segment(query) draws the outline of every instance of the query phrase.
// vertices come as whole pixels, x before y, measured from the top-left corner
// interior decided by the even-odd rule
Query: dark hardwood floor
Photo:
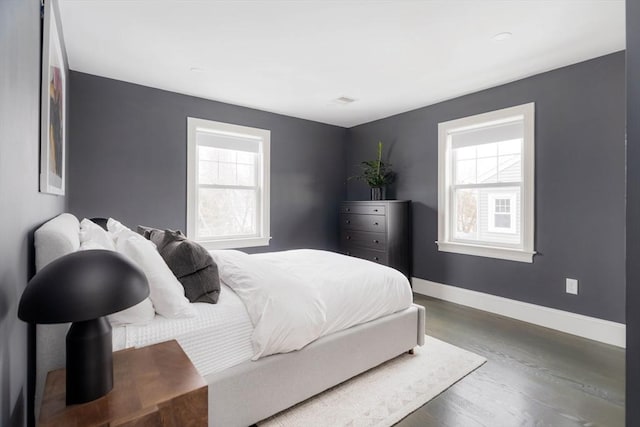
[[[598,426],[615,427],[624,426],[624,350],[618,348],[496,315],[415,294],[415,302],[426,307],[426,330],[429,335],[484,356],[488,360],[485,364],[399,423],[400,427],[449,427],[576,426],[593,427]]]

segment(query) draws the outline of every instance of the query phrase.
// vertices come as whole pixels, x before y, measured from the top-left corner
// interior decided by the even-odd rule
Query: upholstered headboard
[[[51,262],[60,257],[78,250],[80,245],[79,236],[80,227],[78,219],[70,214],[64,213],[47,222],[35,231],[34,239],[36,268],[37,272]],[[65,366],[65,350],[66,334],[70,324],[57,324],[53,325],[36,325],[36,383],[35,400],[36,416],[37,418],[47,372]],[[55,304],[55,300],[50,303]]]
[[[36,270],[38,271],[53,260],[70,253],[77,251],[80,245],[79,236],[79,221],[73,214],[63,213],[47,222],[35,231],[34,241],[36,252]]]

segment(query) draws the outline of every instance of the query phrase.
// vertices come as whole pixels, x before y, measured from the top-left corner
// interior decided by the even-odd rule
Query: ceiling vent
[[[355,102],[356,100],[352,98],[344,96],[342,96],[340,97],[335,99],[334,102],[334,103],[338,104],[345,105]]]
[[[497,34],[496,34],[491,38],[495,41],[499,41],[497,42],[509,40],[512,36],[513,34],[510,32],[502,32]]]

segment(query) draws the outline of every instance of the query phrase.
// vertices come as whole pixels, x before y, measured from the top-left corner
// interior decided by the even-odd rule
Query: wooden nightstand
[[[207,386],[177,342],[173,340],[137,349],[127,349],[114,353],[114,388],[109,394],[91,402],[69,406],[65,406],[65,370],[61,369],[50,372],[47,376],[38,426],[43,427],[60,426],[71,427],[106,426],[139,427],[143,426],[206,427],[208,422]]]

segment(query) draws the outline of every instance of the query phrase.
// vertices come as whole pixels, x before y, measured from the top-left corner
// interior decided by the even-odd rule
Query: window
[[[515,206],[516,202],[516,193],[489,193],[488,198],[489,201],[488,205],[489,209],[488,220],[488,231],[494,233],[504,233],[515,234],[517,233],[516,226]]]
[[[442,251],[528,262],[532,262],[534,233],[534,103],[519,106],[446,122],[439,124],[439,159],[438,248]]]
[[[237,248],[255,246],[265,246],[269,244],[269,175],[270,131],[193,118],[188,118],[188,148],[187,235],[209,249]]]

